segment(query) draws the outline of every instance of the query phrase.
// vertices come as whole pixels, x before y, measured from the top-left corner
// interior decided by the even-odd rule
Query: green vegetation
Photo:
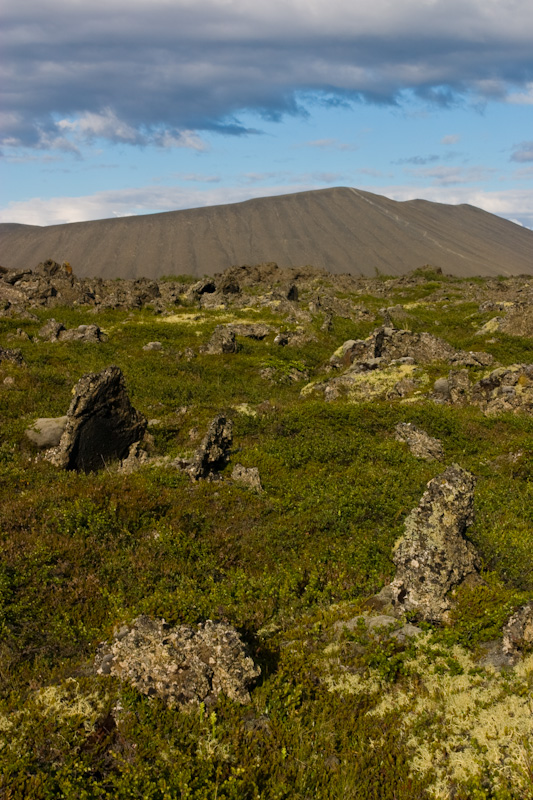
[[[429,269],[419,270],[419,284],[369,299],[375,317],[359,323],[334,315],[330,331],[321,331],[322,316],[308,326],[315,338],[297,349],[241,338],[238,354],[212,356],[197,352],[220,322],[253,320],[288,327],[272,310],[223,312],[178,307],[171,318],[148,311],[106,311],[93,318],[81,307],[38,311],[39,322],[0,319],[0,346],[21,348],[27,366],[1,363],[0,498],[0,798],[7,800],[122,798],[214,800],[341,800],[410,800],[453,797],[457,800],[522,800],[533,795],[533,752],[520,712],[533,686],[533,663],[527,661],[516,676],[483,671],[475,660],[484,644],[498,637],[503,622],[533,593],[533,478],[529,454],[533,449],[533,422],[528,415],[484,416],[477,408],[444,406],[425,401],[326,402],[300,393],[304,382],[285,380],[294,369],[322,381],[328,358],[345,339],[365,337],[382,318],[377,309],[398,302],[410,303],[409,328],[438,334],[457,347],[487,350],[504,364],[531,360],[532,340],[500,335],[490,344],[474,334],[487,318],[473,302],[428,301],[439,290],[461,290],[462,283]],[[450,626],[429,630],[419,639],[402,643],[386,634],[373,638],[364,627],[336,636],[335,621],[353,618],[393,575],[392,548],[429,480],[455,461],[478,476],[475,524],[468,533],[482,557],[485,583],[459,591]],[[122,368],[132,404],[151,420],[155,454],[172,457],[192,452],[214,414],[224,410],[234,419],[234,463],[258,467],[265,492],[257,494],[229,479],[231,463],[219,481],[191,483],[187,476],[161,463],[124,476],[114,467],[89,475],[60,472],[40,458],[23,433],[36,418],[66,414],[73,386],[82,375],[112,364]],[[214,706],[185,713],[169,709],[112,678],[93,675],[91,666],[97,644],[140,614],[159,616],[174,624],[220,619],[238,627],[263,673],[249,706],[241,707],[221,697]],[[51,315],[69,327],[95,320],[110,336],[103,344],[49,343],[9,339],[21,325],[31,337]],[[395,424],[412,422],[443,441],[445,464],[417,460],[394,436]],[[505,758],[482,730],[495,707],[508,728]],[[439,683],[466,706],[469,690],[474,700],[464,713],[439,694]],[[148,341],[161,341],[162,351],[142,351]],[[432,378],[445,373],[445,364],[429,368]],[[271,380],[260,375],[265,366],[275,369]],[[193,348],[198,355],[187,361],[185,348]],[[168,276],[185,284],[187,276]]]

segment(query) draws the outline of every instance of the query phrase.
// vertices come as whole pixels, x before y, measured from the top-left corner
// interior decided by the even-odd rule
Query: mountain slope
[[[0,263],[8,269],[30,267],[47,258],[70,262],[78,276],[89,276],[133,278],[144,276],[155,278],[172,273],[213,274],[235,264],[275,261],[284,266],[314,265],[336,273],[348,272],[369,276],[379,272],[398,276],[427,263],[459,276],[533,273],[533,231],[471,206],[452,206],[420,200],[397,202],[382,196],[349,188],[336,188],[251,200],[240,203],[138,216],[41,227],[6,223],[0,226]]]

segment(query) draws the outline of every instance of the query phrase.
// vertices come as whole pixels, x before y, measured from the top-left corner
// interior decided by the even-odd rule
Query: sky
[[[533,229],[533,0],[222,0],[3,0],[1,13],[0,102],[0,222],[46,225],[174,210],[336,186],[351,186],[402,201],[417,198],[452,204],[469,203]]]

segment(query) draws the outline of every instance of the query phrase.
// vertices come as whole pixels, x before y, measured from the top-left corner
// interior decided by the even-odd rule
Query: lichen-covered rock
[[[395,438],[406,443],[414,457],[429,461],[441,460],[444,454],[441,442],[437,439],[430,436],[424,431],[411,423],[398,423],[395,428]]]
[[[172,628],[164,621],[142,616],[136,619],[129,628],[125,626],[116,633],[112,642],[100,645],[95,660],[95,671],[101,675],[111,675],[121,678],[146,695],[158,697],[170,706],[185,709],[204,703],[212,703],[221,692],[238,703],[244,704],[250,701],[249,689],[260,674],[260,669],[248,654],[238,633],[230,626],[208,620],[196,629],[186,624]]]
[[[218,325],[215,329],[206,347],[206,353],[213,354],[236,353],[238,348],[234,331],[230,328],[224,325]]]
[[[474,384],[471,381],[467,370],[451,371],[447,378],[440,378],[435,383],[432,398],[437,402],[448,403],[456,405],[472,404],[478,406],[486,415],[508,412],[533,412],[533,364],[515,364],[510,366],[497,368]]]
[[[516,656],[523,652],[533,650],[533,601],[530,601],[515,612],[509,619],[503,629],[503,652],[512,656]]]
[[[123,374],[117,366],[111,366],[98,373],[90,373],[82,377],[74,387],[73,396],[67,415],[67,422],[58,447],[49,451],[47,456],[49,460],[57,466],[65,469],[89,472],[103,468],[110,460],[126,458],[131,444],[141,439],[145,431],[147,423],[146,419],[132,407],[126,391]]]
[[[240,464],[236,464],[233,469],[231,477],[236,482],[244,484],[257,491],[262,492],[262,487],[258,467],[251,467],[247,468]]]
[[[19,366],[25,364],[21,349],[13,349],[0,347],[0,362],[4,361],[13,363]]]
[[[467,579],[477,579],[479,560],[474,546],[464,538],[465,530],[472,523],[475,477],[457,465],[451,465],[439,476],[430,481],[418,507],[409,514],[405,522],[405,532],[395,545],[393,556],[396,572],[394,581],[379,594],[385,607],[388,601],[394,608],[414,612],[421,619],[436,622],[445,620],[452,603],[451,591]]]
[[[507,412],[533,412],[533,364],[516,364],[508,367],[503,367],[495,370],[475,384],[472,389],[472,402],[477,405],[487,414],[493,414]]]
[[[364,362],[359,362],[354,364],[344,372],[331,378],[327,381],[308,384],[302,390],[301,394],[305,396],[312,393],[323,393],[325,401],[331,401],[345,395],[352,401],[361,402],[380,397],[392,400],[403,398],[422,388],[428,380],[427,375],[409,359],[402,359],[389,363],[380,358],[374,358]]]

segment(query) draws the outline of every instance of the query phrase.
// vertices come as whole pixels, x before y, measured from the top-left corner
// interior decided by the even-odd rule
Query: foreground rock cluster
[[[260,668],[254,664],[237,632],[232,627],[208,620],[196,629],[186,625],[172,627],[162,620],[142,616],[116,632],[113,640],[100,646],[95,661],[95,671],[101,675],[111,675],[125,680],[144,694],[160,698],[171,707],[186,709],[201,703],[210,704],[222,693],[237,703],[250,702],[249,690],[261,673]]]

